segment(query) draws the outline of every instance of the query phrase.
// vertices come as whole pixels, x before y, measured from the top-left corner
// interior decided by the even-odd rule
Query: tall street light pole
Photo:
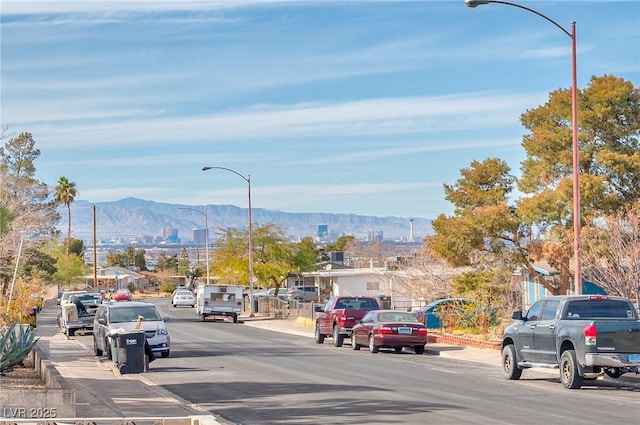
[[[571,31],[569,31],[555,21],[543,14],[530,8],[511,2],[495,0],[465,0],[465,4],[472,8],[491,3],[501,4],[519,8],[534,14],[546,20],[562,31],[566,35],[570,38],[572,59],[571,63],[572,85],[571,89],[572,93],[572,140],[573,198],[574,262],[574,272],[575,294],[582,294],[582,278],[580,256],[580,230],[581,223],[580,200],[579,173],[578,118],[577,81],[577,59],[576,36],[576,22],[571,22]]]
[[[250,175],[245,176],[237,171],[230,168],[218,166],[204,166],[201,171],[207,171],[213,169],[218,169],[227,171],[237,175],[247,182],[248,186],[248,240],[249,282],[250,291],[249,295],[250,305],[250,317],[254,317],[255,313],[254,310],[253,299],[254,285],[253,262],[252,226],[252,218],[251,195],[251,182]]]
[[[206,284],[208,285],[210,282],[209,253],[209,239],[208,235],[209,233],[208,220],[208,216],[207,211],[203,212],[197,209],[188,207],[181,207],[177,209],[196,211],[205,217],[205,245],[206,267]]]

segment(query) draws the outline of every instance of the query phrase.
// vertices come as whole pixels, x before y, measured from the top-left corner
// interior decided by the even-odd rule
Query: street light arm
[[[505,1],[497,0],[465,0],[465,4],[469,7],[474,8],[479,5],[483,5],[493,3],[506,5],[516,7],[532,13],[546,20],[551,23],[563,32],[568,36],[573,39],[574,35],[558,23],[549,17],[535,10],[525,6],[515,3]]]
[[[199,210],[195,208],[185,207],[180,207],[177,209],[182,210],[189,210],[197,212],[206,217],[206,213]]]
[[[220,169],[228,171],[233,173],[239,176],[243,179],[248,183],[250,183],[250,176],[245,176],[242,174],[232,169],[224,167],[218,166],[204,166],[206,167],[202,167],[202,171],[207,171],[211,169]]]

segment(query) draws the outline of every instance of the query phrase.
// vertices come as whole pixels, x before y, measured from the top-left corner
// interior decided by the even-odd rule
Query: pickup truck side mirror
[[[512,319],[516,320],[520,320],[521,321],[527,319],[522,315],[522,311],[514,311],[512,315]]]
[[[166,322],[170,321],[171,316],[170,318],[170,316],[165,316],[162,318],[164,322]]]
[[[319,312],[323,312],[324,310],[322,306],[317,306],[314,308],[314,312],[319,313]]]
[[[97,318],[97,323],[102,325],[106,325],[106,322],[104,318],[99,318],[98,320]]]

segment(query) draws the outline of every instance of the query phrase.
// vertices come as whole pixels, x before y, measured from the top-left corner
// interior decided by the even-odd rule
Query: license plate
[[[398,328],[398,333],[401,334],[411,334],[411,328],[408,328],[404,327],[402,328]]]
[[[628,361],[631,363],[640,363],[640,354],[629,354],[628,357]]]

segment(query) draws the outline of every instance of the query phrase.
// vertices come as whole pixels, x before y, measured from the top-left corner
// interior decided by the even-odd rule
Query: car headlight
[[[162,335],[168,335],[168,330],[163,328],[164,329],[159,329],[157,332],[157,334]]]

